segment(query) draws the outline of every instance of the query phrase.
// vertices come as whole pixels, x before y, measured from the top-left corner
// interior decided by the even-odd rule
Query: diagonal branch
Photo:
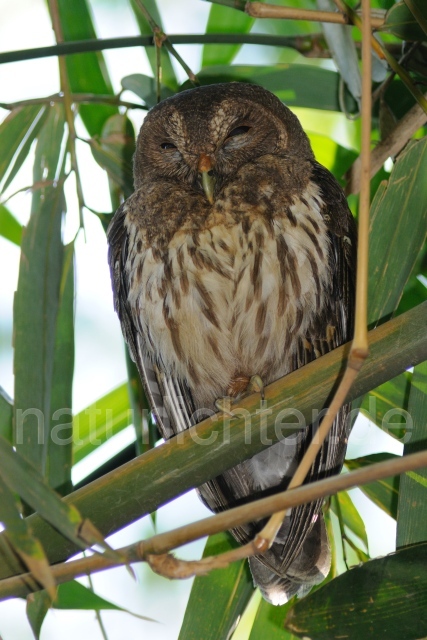
[[[74,504],[83,515],[89,515],[94,525],[105,535],[109,535],[189,490],[216,476],[283,438],[312,423],[319,411],[329,403],[348,345],[344,345],[270,385],[264,390],[269,409],[260,411],[258,394],[245,398],[241,404],[240,418],[231,422],[218,416],[208,419],[66,497],[64,501]],[[370,356],[350,393],[348,400],[353,400],[412,366],[427,359],[427,302],[368,333]],[[76,552],[76,547],[54,530],[35,513],[29,519],[34,535],[40,539],[51,562],[59,562]],[[13,570],[4,562],[0,567],[0,579],[13,575]],[[0,533],[0,545],[4,535]]]

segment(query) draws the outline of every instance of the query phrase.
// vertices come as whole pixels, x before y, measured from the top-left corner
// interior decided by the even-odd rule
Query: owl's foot
[[[262,401],[265,399],[264,388],[264,384],[262,379],[259,375],[255,375],[250,378],[246,391],[247,395],[249,395],[252,393],[260,393]]]
[[[253,393],[260,393],[262,401],[264,398],[264,385],[260,375],[255,375],[251,377],[242,375],[236,375],[230,382],[227,391],[228,395],[235,399],[245,397]]]
[[[224,396],[226,397],[216,399],[214,403],[215,408],[219,411],[229,416],[234,418],[235,417],[231,410],[232,400],[232,398],[228,396]]]

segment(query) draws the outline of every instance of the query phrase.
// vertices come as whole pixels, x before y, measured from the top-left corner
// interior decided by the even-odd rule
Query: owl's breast
[[[273,216],[266,216],[261,207],[253,203],[226,212],[223,199],[198,228],[185,225],[174,233],[165,249],[160,250],[155,243],[147,244],[143,230],[130,229],[130,245],[143,247],[141,252],[129,258],[126,266],[131,284],[129,299],[151,358],[190,384],[198,405],[211,406],[215,399],[225,394],[233,377],[259,374],[267,383],[291,370],[292,355],[297,337],[303,336],[314,315],[320,311],[329,275],[316,256],[324,256],[328,249],[326,230],[316,199],[318,195],[314,186],[304,197]]]

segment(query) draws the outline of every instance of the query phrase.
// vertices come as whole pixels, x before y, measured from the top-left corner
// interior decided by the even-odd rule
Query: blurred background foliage
[[[2,15],[0,162],[0,256],[2,267],[0,435],[0,520],[8,532],[0,537],[0,579],[29,568],[47,590],[1,605],[1,638],[52,638],[82,632],[112,639],[144,632],[148,638],[217,639],[293,638],[292,633],[318,638],[348,637],[419,638],[427,635],[425,608],[427,585],[419,567],[425,566],[427,471],[366,485],[361,492],[340,493],[328,502],[328,524],[333,540],[333,564],[326,585],[301,601],[274,609],[254,593],[247,567],[240,563],[219,571],[184,586],[151,575],[146,567],[137,567],[138,585],[121,569],[112,570],[110,582],[79,580],[61,585],[52,606],[48,593],[55,591],[48,562],[67,557],[79,547],[84,549],[136,519],[88,491],[81,512],[58,499],[118,468],[103,486],[118,483],[138,501],[138,486],[126,484],[122,465],[156,445],[158,437],[134,367],[126,354],[113,311],[106,262],[105,232],[114,209],[133,191],[132,164],[135,135],[147,110],[157,101],[196,84],[236,81],[255,82],[274,92],[296,112],[309,136],[316,156],[348,190],[351,209],[357,217],[358,189],[351,186],[359,153],[360,109],[360,34],[357,28],[301,20],[258,19],[229,6],[192,0],[55,0],[17,3],[16,13],[3,0]],[[383,54],[373,60],[373,149],[396,137],[400,147],[382,157],[371,183],[372,199],[370,293],[370,326],[416,307],[426,300],[427,256],[424,243],[427,210],[425,100],[427,49],[427,5],[421,0],[371,0]],[[381,385],[361,400],[361,414],[353,431],[346,468],[353,469],[425,447],[427,371],[425,362]],[[190,493],[108,539],[113,548],[203,516],[205,510]],[[287,0],[279,5],[299,9],[336,10],[332,0]],[[226,533],[209,538],[205,553],[210,554],[234,544]],[[348,568],[395,549],[395,536],[400,553],[348,572]],[[199,543],[179,551],[181,557],[197,557],[204,546]],[[58,552],[58,534],[42,522],[47,522],[74,544]],[[410,129],[398,126],[413,112],[419,118]],[[65,612],[76,609],[94,612],[72,620]],[[101,532],[82,526],[95,514]],[[28,623],[16,617],[26,605]],[[148,473],[139,482],[151,483]],[[72,49],[54,49],[55,43]]]

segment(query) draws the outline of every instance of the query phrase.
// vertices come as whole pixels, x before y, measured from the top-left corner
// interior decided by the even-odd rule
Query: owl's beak
[[[215,179],[212,173],[213,163],[213,159],[209,155],[202,153],[199,158],[198,171],[201,173],[203,189],[208,200],[211,205],[214,201],[213,195],[214,193]]]

